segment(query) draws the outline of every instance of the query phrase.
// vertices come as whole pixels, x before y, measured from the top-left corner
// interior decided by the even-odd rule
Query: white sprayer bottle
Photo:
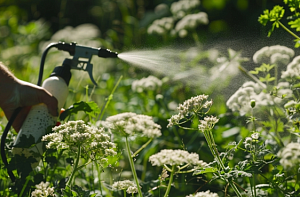
[[[13,153],[21,155],[22,153],[26,157],[33,156],[37,161],[31,165],[35,168],[40,159],[40,157],[43,153],[42,142],[40,142],[41,139],[46,133],[47,128],[56,124],[58,117],[54,117],[49,113],[46,104],[39,104],[32,107],[23,124],[20,130],[14,143]],[[62,108],[66,100],[68,93],[68,86],[71,76],[70,68],[65,65],[56,67],[50,76],[43,82],[42,86],[56,98],[58,102],[58,109]],[[29,147],[28,142],[33,140],[31,139],[34,138],[34,142],[37,145]],[[26,146],[24,149],[24,143]]]

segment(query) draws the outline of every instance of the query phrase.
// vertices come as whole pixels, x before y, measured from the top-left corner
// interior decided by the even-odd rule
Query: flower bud
[[[252,108],[254,108],[256,104],[256,102],[253,98],[250,102],[251,109]]]

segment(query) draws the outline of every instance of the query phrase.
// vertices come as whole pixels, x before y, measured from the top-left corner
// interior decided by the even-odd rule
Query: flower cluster
[[[298,78],[300,75],[300,56],[296,56],[291,63],[288,64],[287,67],[286,71],[282,72],[281,78],[285,79]]]
[[[255,108],[259,108],[259,107],[277,104],[282,102],[283,101],[282,97],[287,98],[292,97],[293,93],[288,82],[281,82],[277,84],[276,89],[276,97],[272,97],[272,95],[264,92],[264,88],[257,83],[250,81],[243,83],[243,85],[227,100],[226,104],[231,111],[236,111],[240,113],[241,116],[250,113],[252,109],[251,104],[251,103],[255,102]]]
[[[204,12],[198,12],[200,13],[190,14],[184,17],[176,24],[175,29],[176,33],[182,38],[186,37],[188,33],[188,30],[193,29],[194,29],[199,25],[204,24],[208,24],[208,17],[206,13]]]
[[[211,192],[208,190],[209,191],[202,192],[198,192],[195,194],[191,194],[185,197],[218,197],[220,196],[216,193]]]
[[[219,119],[213,116],[207,116],[203,118],[205,119],[204,120],[200,120],[200,125],[199,123],[198,128],[201,132],[205,132],[205,131],[213,129],[214,125],[219,121]]]
[[[55,196],[54,191],[54,187],[49,187],[50,183],[49,182],[43,183],[45,182],[41,182],[41,183],[35,186],[37,188],[31,193],[31,197],[46,197]]]
[[[165,17],[163,18],[155,20],[148,28],[147,31],[148,34],[154,34],[163,35],[170,32],[172,29],[174,25],[174,19],[171,17]]]
[[[113,186],[112,184],[112,189],[115,190],[127,190],[125,191],[129,194],[137,193],[138,191],[137,187],[135,183],[129,180],[123,180],[125,181],[120,181],[114,182]]]
[[[122,113],[112,116],[108,117],[106,120],[107,123],[110,123],[110,129],[115,130],[122,132],[127,136],[130,135],[134,135],[135,133],[140,134],[149,138],[152,138],[161,136],[161,126],[157,124],[154,122],[152,117],[150,116],[132,113],[133,112],[124,112],[126,113]]]
[[[204,167],[208,164],[201,160],[199,160],[199,155],[195,153],[189,153],[188,151],[180,150],[163,149],[160,152],[150,156],[149,159],[150,163],[151,161],[152,166],[158,166],[169,165],[173,166],[174,165],[179,166],[185,164],[190,164],[194,166],[200,166]]]
[[[179,112],[178,114],[174,115],[168,120],[169,122],[168,127],[172,127],[171,126],[180,124],[180,120],[187,117],[191,115],[198,115],[205,112],[202,111],[205,109],[207,110],[205,111],[210,111],[209,110],[212,105],[212,100],[208,101],[208,95],[199,95],[194,97],[193,97],[185,101],[184,102],[184,103],[179,105],[177,109]]]
[[[200,5],[200,1],[198,0],[188,0],[190,1],[183,0],[179,0],[179,1],[172,3],[171,8],[170,7],[171,12],[175,18],[182,18],[188,14],[192,9],[196,8]]]
[[[300,160],[299,162],[300,154],[300,144],[292,142],[287,145],[282,149],[278,152],[278,156],[280,159],[280,163],[286,171],[287,170],[298,169],[300,165]]]
[[[262,48],[256,52],[253,56],[253,61],[256,63],[262,63],[279,64],[277,63],[287,64],[291,61],[290,60],[294,55],[294,51],[291,49],[287,47],[278,45],[274,45],[276,46],[272,46],[268,47],[268,46]]]
[[[263,106],[272,105],[273,103],[271,95],[266,93],[262,92],[262,89],[259,84],[249,81],[250,82],[246,82],[231,96],[226,103],[226,104],[232,111],[236,111],[240,113],[241,117],[242,116],[248,113],[252,110],[251,105],[251,101],[255,99],[255,105],[256,107]]]
[[[146,78],[141,78],[143,79],[133,81],[132,85],[132,89],[134,92],[138,92],[138,93],[142,92],[146,90],[147,91],[152,91],[156,90],[162,86],[162,81],[156,77],[151,75]]]
[[[246,149],[251,149],[252,147],[253,141],[254,143],[258,142],[259,136],[260,136],[259,133],[255,132],[256,133],[251,134],[251,137],[246,137],[243,143]]]
[[[189,30],[192,30],[198,27],[199,25],[204,24],[204,25],[208,24],[208,15],[204,12],[199,12],[198,8],[200,4],[200,0],[188,0],[190,1],[183,0],[179,0],[179,1],[172,3],[170,9],[172,16],[159,19],[155,20],[148,28],[147,33],[150,34],[166,35],[168,33],[173,37],[179,36],[179,37],[183,38],[187,36]],[[162,6],[165,11],[165,6],[160,5],[161,8]]]
[[[105,133],[103,128],[98,128],[89,126],[85,124],[81,119],[77,121],[70,121],[63,124],[59,126],[53,128],[53,133],[48,134],[42,137],[42,141],[48,142],[45,148],[52,149],[67,149],[76,150],[80,146],[83,152],[92,152],[96,154],[98,152],[102,152],[106,155],[114,155],[117,153],[113,149],[116,145],[110,141],[110,136]]]

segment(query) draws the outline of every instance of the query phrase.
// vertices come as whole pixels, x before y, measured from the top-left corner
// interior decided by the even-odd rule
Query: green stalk
[[[124,196],[125,197],[126,197],[127,193],[126,195],[126,190],[123,190]]]
[[[225,167],[219,155],[215,145],[214,143],[213,136],[211,132],[211,130],[206,130],[208,131],[203,132],[205,136],[207,142],[212,154],[217,161],[217,162],[218,163],[224,172],[225,168]],[[230,185],[235,192],[238,197],[242,197],[242,196],[239,191],[238,189],[232,180],[228,180],[229,185]]]
[[[277,21],[280,26],[284,29],[290,34],[297,39],[300,39],[300,37],[295,34],[284,25],[279,21]]]
[[[97,119],[102,120],[104,113],[104,112],[108,106],[108,105],[112,99],[113,97],[113,95],[120,82],[123,77],[124,76],[120,76],[120,77],[113,89],[111,93],[107,99],[107,100],[101,111],[100,115],[98,116],[101,117]]]
[[[125,137],[125,142],[127,143],[125,143],[128,155],[128,157],[131,168],[135,182],[137,186],[138,192],[139,197],[143,197],[142,194],[139,183],[135,168],[132,156],[131,157],[131,153],[129,143],[127,137]]]
[[[66,185],[70,187],[76,171],[77,171],[77,168],[79,163],[81,152],[81,147],[79,144],[78,148],[78,152],[77,156],[73,169],[72,173]]]
[[[101,196],[103,196],[102,188],[101,175],[101,171],[99,166],[97,162],[95,161],[96,166],[98,174],[99,186],[99,188]]]
[[[175,167],[177,166],[173,165],[172,168],[170,176],[169,181],[166,192],[165,193],[164,197],[168,197],[171,187],[173,180],[174,173],[175,171]]]
[[[133,154],[132,155],[131,157],[133,158],[147,146],[153,139],[152,137],[151,139],[150,139],[139,149]]]

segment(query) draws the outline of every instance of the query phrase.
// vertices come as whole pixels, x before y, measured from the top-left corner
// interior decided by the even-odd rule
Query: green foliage
[[[299,38],[300,37],[295,34],[282,23],[281,21],[284,16],[285,12],[285,8],[281,6],[278,5],[274,6],[272,10],[267,10],[269,9],[264,10],[263,14],[261,14],[258,20],[262,25],[266,26],[268,22],[272,23],[272,26],[268,33],[268,37],[270,37],[275,28],[277,28],[281,27],[294,37],[296,38],[295,42],[295,46],[297,49],[300,45],[299,44]],[[284,3],[287,4],[290,9],[291,15],[290,15],[286,18],[293,21],[288,22],[289,27],[291,28],[295,28],[297,32],[298,31],[300,30],[299,25],[299,16],[300,18],[299,11],[300,8],[299,3],[300,5],[299,0],[284,0]]]
[[[145,88],[140,92],[134,91],[132,87],[133,82],[151,74],[146,70],[139,69],[120,61],[100,60],[95,74],[98,87],[86,88],[90,79],[74,71],[70,85],[70,91],[66,106],[71,106],[60,115],[61,121],[76,120],[84,120],[89,126],[104,127],[103,121],[108,117],[125,112],[131,112],[152,116],[154,121],[161,126],[162,136],[151,140],[143,136],[135,135],[128,137],[128,143],[124,144],[127,139],[108,129],[107,133],[116,144],[117,155],[107,157],[96,161],[94,154],[82,154],[75,158],[77,149],[46,149],[37,168],[33,168],[30,164],[36,162],[35,156],[13,155],[11,151],[14,135],[9,135],[6,141],[6,153],[9,160],[9,167],[0,162],[0,196],[30,196],[41,182],[47,182],[57,196],[123,196],[128,194],[113,190],[111,186],[116,181],[136,178],[140,184],[142,196],[164,196],[169,192],[169,196],[186,196],[195,192],[209,190],[223,196],[234,196],[240,192],[242,196],[246,195],[243,191],[248,190],[247,196],[299,196],[298,172],[292,173],[283,167],[277,154],[285,145],[299,138],[299,118],[300,106],[298,97],[299,77],[290,80],[289,88],[292,92],[292,98],[289,92],[280,93],[287,88],[277,87],[278,82],[287,82],[277,74],[278,64],[263,63],[249,72],[259,81],[267,86],[260,86],[260,92],[270,96],[259,99],[251,97],[251,103],[240,98],[251,110],[243,115],[231,112],[225,104],[225,100],[232,92],[232,87],[227,87],[234,75],[246,60],[241,53],[228,48],[228,58],[212,51],[206,51],[193,46],[199,46],[199,41],[205,40],[201,29],[180,40],[194,45],[185,52],[177,53],[176,62],[184,75],[185,68],[201,68],[205,76],[194,74],[188,76],[190,84],[174,81],[170,75],[153,73],[164,83],[157,89]],[[26,22],[20,8],[11,7],[7,9],[1,9],[0,22],[0,32],[7,34],[1,38],[1,57],[22,80],[33,81],[37,79],[37,68],[43,43],[50,37],[48,25],[41,21]],[[100,20],[104,28],[112,20],[115,27],[101,30],[101,34],[89,39],[78,36],[74,39],[79,42],[117,48],[121,51],[129,48],[133,45],[138,46],[159,42],[156,46],[166,45],[179,39],[166,34],[161,39],[154,36],[146,36],[146,26],[150,25],[154,18],[139,22],[135,10],[143,6],[133,1],[116,2],[107,0],[99,2],[99,7],[93,7],[93,13],[97,15],[106,14],[110,20]],[[198,127],[203,119],[202,115],[197,117],[186,116],[187,120],[181,123],[181,127],[167,127],[170,118],[177,112],[178,103],[182,103],[192,97],[206,92],[211,93],[214,103],[209,113],[220,119],[210,133],[199,132]],[[192,169],[190,163],[173,170],[168,166],[158,167],[150,165],[149,157],[164,149],[182,149],[199,155],[199,159],[208,163],[208,167]],[[269,36],[278,27],[283,27],[281,23],[288,11],[279,5],[272,10],[264,11],[259,20],[263,25],[272,24]],[[285,0],[292,14],[288,19],[291,28],[299,32],[299,1]],[[50,73],[53,65],[61,64],[63,54],[53,51],[48,58],[45,73]],[[34,143],[30,137],[21,140],[25,147],[31,147]],[[203,3],[221,8],[226,7],[224,1],[221,7],[219,2],[207,1]],[[13,172],[17,178],[15,184],[8,178],[7,169]],[[74,28],[65,39],[69,39],[74,32],[86,33]],[[1,113],[1,131],[6,123]],[[288,101],[293,101],[289,108],[283,106]],[[196,7],[192,12],[201,11],[200,7]],[[215,76],[215,81],[210,81],[211,74]],[[174,178],[169,177],[173,171]],[[157,18],[162,18],[167,15],[161,15]],[[280,103],[274,101],[281,98]],[[128,162],[131,158],[133,166]],[[64,32],[60,31],[55,37]],[[268,105],[261,106],[268,101]],[[115,17],[110,13],[115,13]]]
[[[271,34],[274,30],[276,28],[274,27],[279,28],[280,24],[280,21],[284,15],[285,11],[283,7],[279,6],[275,6],[271,11],[267,10],[265,10],[263,14],[259,17],[259,21],[262,25],[266,26],[268,22],[270,22],[272,23],[272,27],[270,31],[269,29],[268,36],[271,36]]]

